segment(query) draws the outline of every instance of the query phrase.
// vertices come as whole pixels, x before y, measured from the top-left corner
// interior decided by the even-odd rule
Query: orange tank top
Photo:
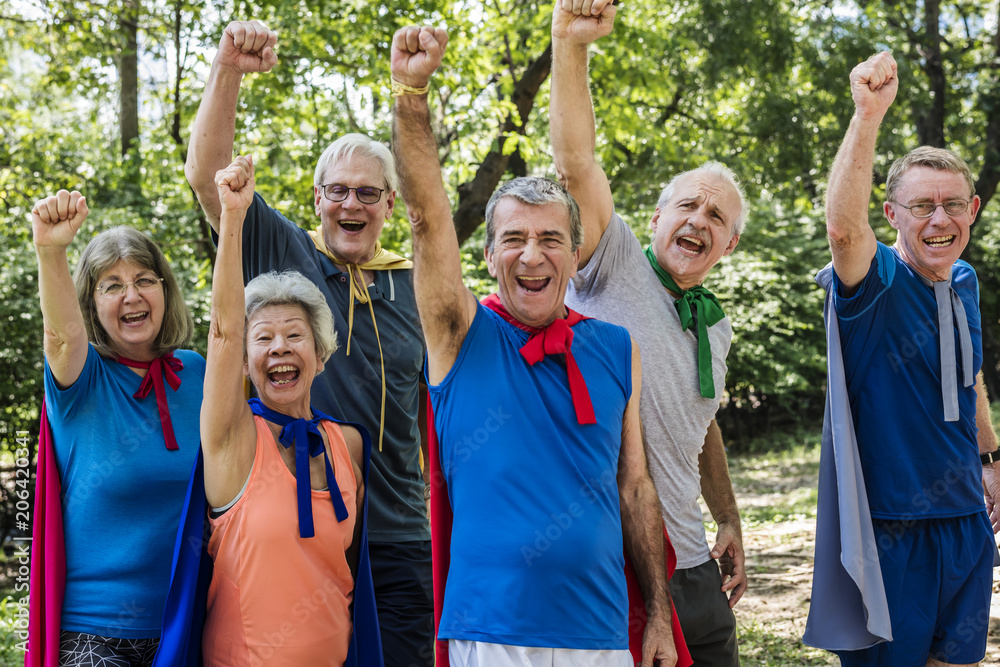
[[[211,535],[208,548],[215,565],[208,595],[207,615],[203,633],[203,655],[206,667],[299,667],[303,665],[342,665],[346,659],[352,627],[349,607],[353,598],[354,581],[344,552],[352,543],[356,514],[357,481],[341,429],[333,422],[321,421],[331,449],[331,464],[350,517],[338,524],[328,491],[311,491],[315,537],[299,537],[295,477],[283,461],[266,420],[255,415],[257,442],[253,467],[243,494],[220,518],[210,519]]]

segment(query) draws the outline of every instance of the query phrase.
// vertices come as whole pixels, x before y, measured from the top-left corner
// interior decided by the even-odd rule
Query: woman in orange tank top
[[[315,415],[310,406],[310,384],[337,347],[332,315],[317,287],[296,272],[262,274],[244,288],[242,278],[242,224],[254,192],[252,160],[240,157],[215,177],[222,206],[217,260],[213,279],[212,312],[201,428],[206,496],[212,510],[209,552],[214,562],[202,647],[206,667],[265,665],[269,667],[345,664],[352,632],[351,611],[362,526],[364,437],[356,428]],[[244,399],[243,380],[248,375],[260,398],[249,403]]]

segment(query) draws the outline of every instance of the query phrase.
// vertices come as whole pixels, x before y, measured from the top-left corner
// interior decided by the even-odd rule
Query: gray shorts
[[[715,560],[711,560],[692,568],[676,570],[669,582],[669,587],[677,615],[688,647],[694,662],[694,667],[738,667],[740,663],[738,651],[735,616],[728,604],[728,596],[721,591],[722,580],[720,570]]]

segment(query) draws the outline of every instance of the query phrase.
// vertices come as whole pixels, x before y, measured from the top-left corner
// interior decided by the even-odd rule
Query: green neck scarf
[[[707,329],[723,319],[725,314],[718,299],[708,290],[700,285],[682,291],[669,273],[659,265],[650,245],[645,251],[646,257],[663,286],[672,292],[680,295],[675,304],[679,317],[682,330],[687,330],[695,326],[698,343],[698,368],[701,397],[716,398],[713,374],[711,347]]]

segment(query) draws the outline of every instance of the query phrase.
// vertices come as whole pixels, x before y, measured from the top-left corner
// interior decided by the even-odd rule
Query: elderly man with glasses
[[[395,206],[397,181],[393,156],[385,146],[357,133],[338,138],[321,154],[315,171],[313,201],[319,224],[310,230],[303,229],[270,207],[258,193],[247,212],[243,230],[243,269],[245,282],[267,271],[296,270],[320,287],[333,313],[340,346],[329,362],[329,370],[317,377],[312,386],[312,405],[333,417],[361,423],[372,434],[373,448],[368,491],[370,556],[386,666],[408,667],[433,664],[430,538],[420,460],[422,437],[418,424],[424,345],[412,284],[410,261],[381,249],[379,237]],[[192,130],[185,172],[211,224],[217,232],[222,208],[214,181],[216,173],[232,161],[236,109],[242,76],[250,72],[268,72],[276,63],[276,34],[255,21],[229,23],[222,38]]]
[[[976,665],[985,655],[995,547],[993,535],[999,527],[996,441],[980,370],[983,359],[978,280],[971,266],[960,259],[980,206],[968,165],[951,150],[922,146],[895,161],[888,172],[883,212],[898,236],[891,247],[878,242],[869,222],[869,202],[878,129],[898,90],[896,63],[885,51],[856,66],[850,77],[855,113],[830,174],[826,210],[833,261],[818,277],[828,293],[826,311],[829,363],[828,396],[821,467],[814,587],[805,642],[837,652],[843,665]]]

